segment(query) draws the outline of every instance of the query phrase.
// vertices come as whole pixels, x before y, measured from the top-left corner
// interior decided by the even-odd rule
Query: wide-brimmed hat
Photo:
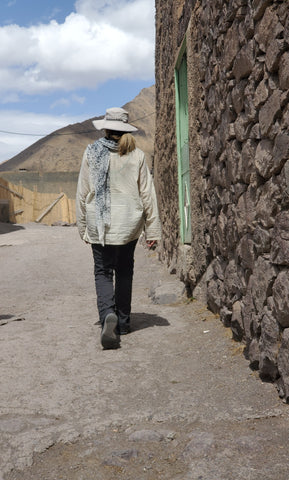
[[[106,110],[106,113],[104,118],[100,120],[95,120],[92,122],[94,126],[97,130],[102,130],[102,129],[125,132],[131,132],[139,130],[132,125],[128,123],[128,112],[121,108],[114,107]]]

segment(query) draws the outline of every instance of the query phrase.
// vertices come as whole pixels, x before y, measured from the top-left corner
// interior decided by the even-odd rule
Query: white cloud
[[[85,103],[86,98],[83,96],[82,96],[75,94],[70,95],[72,96],[67,97],[63,97],[56,100],[50,105],[51,110],[52,109],[59,106],[63,106],[68,107],[75,103],[82,105]]]
[[[3,98],[0,99],[0,101],[2,104],[9,103],[18,103],[20,100],[19,95],[17,93],[11,92],[11,93],[7,95]]]
[[[9,159],[37,141],[44,136],[56,130],[71,124],[84,121],[86,119],[82,116],[68,116],[64,115],[60,116],[56,116],[45,114],[38,114],[14,110],[0,110],[0,163]]]
[[[11,92],[29,94],[47,93],[59,90],[71,90],[83,87],[93,88],[111,78],[144,79],[152,78],[154,73],[154,0],[110,0],[106,1],[78,0],[75,5],[77,11],[69,15],[61,25],[54,20],[49,23],[25,27],[14,25],[0,27],[0,93],[8,96]]]
[[[86,99],[84,96],[81,96],[74,94],[71,97],[72,101],[82,105],[85,103]]]
[[[71,105],[71,101],[67,98],[62,98],[58,99],[51,104],[50,108],[53,109],[56,107],[60,106],[64,106],[67,107]]]

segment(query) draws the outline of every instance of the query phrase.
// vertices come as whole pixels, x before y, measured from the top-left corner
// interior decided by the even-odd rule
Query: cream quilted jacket
[[[111,224],[105,235],[105,244],[122,245],[138,238],[145,228],[146,240],[161,240],[161,230],[155,191],[151,175],[146,163],[144,153],[137,148],[132,152],[123,156],[110,152],[110,182],[111,204]],[[79,233],[82,239],[89,243],[99,243],[95,217],[95,194],[89,169],[86,152],[85,151],[79,176],[76,200],[76,216]]]

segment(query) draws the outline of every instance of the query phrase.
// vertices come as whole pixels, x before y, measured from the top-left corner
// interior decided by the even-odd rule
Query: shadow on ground
[[[139,313],[135,313],[131,314],[131,330],[132,332],[136,331],[155,326],[169,326],[170,324],[167,319],[166,319],[155,314]]]
[[[7,223],[0,222],[0,234],[4,234],[19,230],[22,230],[26,228],[20,225],[15,224]]]

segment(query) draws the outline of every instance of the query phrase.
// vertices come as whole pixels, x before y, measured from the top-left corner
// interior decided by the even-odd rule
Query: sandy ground
[[[157,254],[146,250],[141,245],[137,246],[133,300],[132,333],[122,337],[121,349],[103,352],[99,340],[91,249],[81,242],[75,227],[50,227],[34,224],[15,226],[0,224],[1,295],[0,330],[0,480],[123,480],[201,480],[288,480],[289,426],[289,407],[280,400],[274,386],[263,382],[250,370],[239,345],[231,340],[231,333],[201,303],[180,298],[180,283],[175,276],[169,275],[157,259]],[[154,303],[148,293],[153,291],[159,304]]]

